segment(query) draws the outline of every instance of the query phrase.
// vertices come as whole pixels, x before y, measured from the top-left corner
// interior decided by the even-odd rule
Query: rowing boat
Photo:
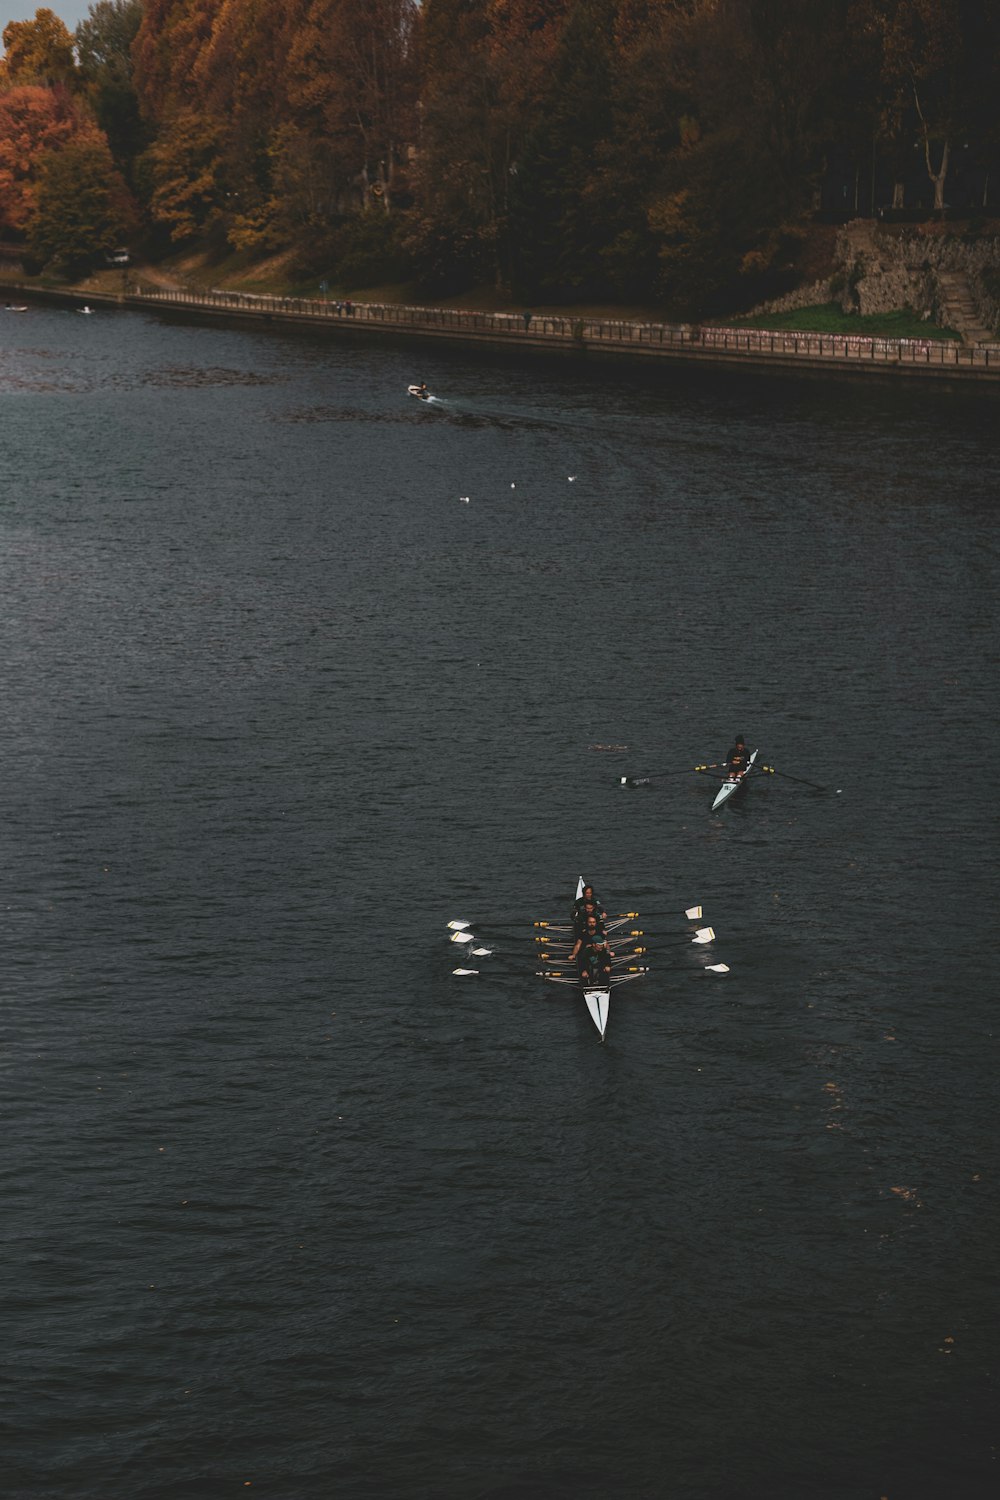
[[[588,1011],[603,1041],[609,1017],[610,1001],[610,980],[608,987],[592,987],[581,984],[582,993]],[[582,875],[578,880],[576,892],[576,900],[581,900],[586,885]]]
[[[730,775],[722,784],[713,802],[711,810],[715,811],[720,807],[742,787],[752,771],[758,752],[757,748],[749,757],[745,770],[735,775]]]
[[[613,974],[604,986],[585,985],[578,975],[567,974],[564,970],[541,970],[541,976],[552,982],[572,985],[581,991],[589,1014],[603,1042],[609,1018],[611,987],[631,980],[646,972],[645,967],[631,964],[626,971]],[[542,954],[544,961],[565,962],[570,950],[569,935],[573,933],[573,927],[561,928],[557,930],[568,935],[561,940],[565,952],[558,954],[548,950]],[[630,918],[625,916],[607,922],[606,929],[610,934],[614,928],[623,929]],[[613,961],[616,967],[627,963],[627,959],[645,951],[640,948]],[[586,882],[581,875],[576,890],[576,900],[581,899]],[[643,933],[634,930],[621,934],[625,941],[641,937]],[[535,940],[543,944],[553,941],[550,937]],[[535,924],[551,930],[549,922]]]
[[[530,924],[536,932],[536,976],[551,982],[571,986],[583,996],[588,1011],[603,1043],[609,1019],[611,988],[650,973],[648,965],[642,961],[649,951],[644,942],[644,931],[631,925],[640,915],[638,911],[630,910],[602,920],[603,931],[614,944],[615,951],[601,984],[585,983],[571,960],[579,925],[577,921],[535,920]],[[449,942],[460,945],[464,956],[488,959],[494,956],[494,947],[480,945],[468,920],[455,918],[447,922]],[[699,927],[693,935],[671,939],[670,943],[705,945],[713,941],[715,934],[712,927]],[[692,923],[703,916],[701,905],[696,905],[683,910],[653,913],[657,915],[681,915]],[[461,965],[451,971],[462,978],[479,976],[487,971]],[[703,965],[703,972],[720,974],[729,972],[728,964]],[[580,876],[576,889],[576,899],[580,901],[585,889],[585,881]],[[527,924],[523,920],[503,922],[500,927],[519,928]]]

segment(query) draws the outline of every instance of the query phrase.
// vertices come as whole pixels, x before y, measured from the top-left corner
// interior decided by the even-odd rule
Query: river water
[[[206,1500],[246,1493],[278,1500],[879,1500],[991,1495],[996,1481],[996,853],[997,481],[995,396],[533,362],[297,333],[36,308],[0,317],[3,782],[3,1094],[4,1494],[24,1500]],[[530,927],[492,925],[562,916],[582,872],[614,910],[703,906],[728,976],[707,976],[678,916],[649,917],[653,973],[616,993],[604,1046],[575,995],[535,979]],[[683,769],[719,757],[740,730],[770,765],[828,788],[767,776],[715,816],[710,782]],[[444,923],[460,916],[498,943],[480,978],[454,979]],[[417,378],[443,398],[426,406],[405,396]],[[663,779],[629,790],[618,777],[657,772]]]

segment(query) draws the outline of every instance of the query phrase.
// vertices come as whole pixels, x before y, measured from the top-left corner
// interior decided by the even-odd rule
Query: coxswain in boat
[[[605,935],[597,930],[596,925],[578,939],[570,954],[570,962],[578,962],[581,983],[585,985],[606,985],[610,979],[613,953],[609,946]]]
[[[746,771],[748,763],[748,753],[744,739],[742,735],[737,735],[735,741],[726,758],[726,769],[729,776],[734,778],[742,775]]]
[[[429,399],[429,392],[426,383],[422,382],[416,387],[416,393],[420,399],[425,400]]]
[[[574,927],[579,934],[585,927],[587,917],[592,914],[596,916],[599,923],[603,922],[607,915],[602,903],[591,885],[585,885],[582,894],[574,903],[572,910],[572,918]]]

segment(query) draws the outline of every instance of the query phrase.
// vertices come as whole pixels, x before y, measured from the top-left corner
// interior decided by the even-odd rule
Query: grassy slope
[[[813,331],[823,333],[876,336],[903,339],[941,340],[960,339],[960,334],[924,320],[909,310],[869,316],[843,314],[838,304],[826,304],[788,312],[728,320],[729,326],[775,330]]]

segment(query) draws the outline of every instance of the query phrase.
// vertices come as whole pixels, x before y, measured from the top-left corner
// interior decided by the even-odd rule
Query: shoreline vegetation
[[[294,251],[264,258],[236,254],[221,259],[206,252],[195,252],[154,262],[136,261],[126,269],[102,268],[70,281],[48,274],[27,277],[17,268],[0,266],[0,282],[24,291],[119,297],[126,288],[207,294],[215,292],[243,293],[249,296],[335,301],[451,310],[455,312],[522,315],[530,305],[483,286],[444,299],[424,295],[408,282],[377,285],[324,285],[289,273]],[[844,312],[837,303],[819,303],[795,309],[703,320],[715,327],[896,339],[961,340],[960,332],[932,321],[907,307],[870,315]],[[661,306],[606,302],[591,304],[530,303],[532,317],[659,324],[670,321]]]
[[[889,338],[901,326],[870,321],[911,307],[924,341],[954,331],[966,347],[992,345],[1000,332],[1000,143],[994,120],[1000,77],[1000,12],[994,0],[843,0],[775,8],[773,1],[521,0],[267,0],[96,0],[73,33],[48,6],[3,28],[0,62],[0,249],[41,287],[64,284],[97,294],[94,267],[130,268],[165,290],[310,298],[326,296],[469,311],[730,327],[794,310],[798,320],[828,319],[818,332]],[[833,303],[852,321],[835,331]]]

